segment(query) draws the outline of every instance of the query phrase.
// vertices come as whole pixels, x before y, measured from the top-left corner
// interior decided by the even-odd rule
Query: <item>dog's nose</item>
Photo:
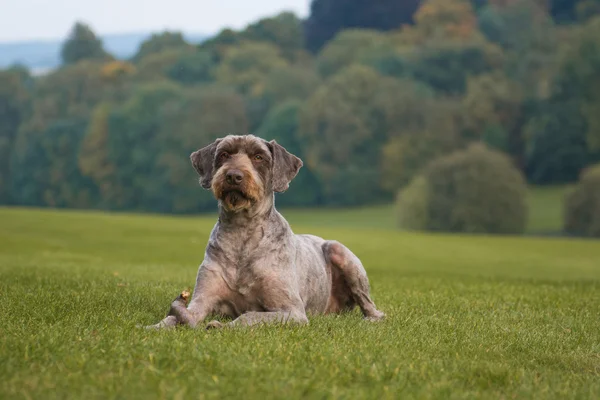
[[[232,185],[238,185],[242,182],[243,178],[243,175],[241,171],[237,170],[231,170],[227,172],[226,177],[227,183],[231,184]]]

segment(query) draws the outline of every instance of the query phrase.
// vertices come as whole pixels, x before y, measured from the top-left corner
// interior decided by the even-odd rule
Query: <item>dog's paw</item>
[[[183,290],[176,299],[174,299],[173,303],[177,302],[178,303],[182,304],[183,306],[187,306],[189,301],[190,296],[190,292],[186,290]]]
[[[206,330],[217,329],[223,328],[225,325],[218,321],[214,320],[210,322],[209,322],[206,327]]]
[[[376,322],[384,320],[386,316],[383,312],[377,310],[373,315],[366,316],[364,319],[370,322]]]

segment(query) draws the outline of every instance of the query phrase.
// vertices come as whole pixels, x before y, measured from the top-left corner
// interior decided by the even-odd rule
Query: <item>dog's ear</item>
[[[192,153],[189,157],[194,168],[200,177],[199,181],[201,186],[206,189],[210,189],[214,172],[214,167],[213,165],[217,146],[222,139],[217,139],[211,144]]]
[[[290,153],[283,147],[274,140],[267,142],[272,153],[273,163],[273,190],[276,192],[285,192],[288,188],[291,181],[297,174],[303,164],[302,160],[296,156]]]

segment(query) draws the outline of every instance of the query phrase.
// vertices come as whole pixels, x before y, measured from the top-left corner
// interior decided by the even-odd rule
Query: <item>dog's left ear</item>
[[[296,176],[303,164],[302,160],[296,156],[288,152],[284,147],[280,145],[274,140],[267,143],[272,153],[273,161],[273,190],[276,192],[285,192],[288,188],[291,181]]]
[[[194,152],[190,155],[190,159],[193,166],[200,177],[199,181],[201,186],[208,190],[211,186],[214,170],[213,165],[217,146],[222,139],[218,139],[209,145]]]

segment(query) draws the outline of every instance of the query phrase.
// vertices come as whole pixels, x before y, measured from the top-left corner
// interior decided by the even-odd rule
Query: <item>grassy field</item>
[[[179,329],[160,333],[137,330],[136,324],[152,324],[164,316],[170,302],[183,288],[192,287],[214,217],[165,217],[0,208],[0,399],[99,398],[287,398],[393,399],[402,398],[481,398],[600,399],[600,242],[587,240],[410,234],[393,231],[375,222],[388,213],[344,211],[340,213],[295,211],[288,213],[296,233],[308,232],[343,241],[361,257],[369,274],[375,303],[389,316],[382,324],[362,322],[358,311],[346,316],[312,317],[307,327],[267,327],[222,331]]]
[[[358,227],[397,230],[394,209],[393,205],[383,205],[351,209],[342,209],[328,210],[324,209],[312,210],[302,210],[298,209],[286,210],[288,219],[292,223],[299,223],[312,226],[337,227]],[[565,193],[569,190],[569,186],[552,186],[548,187],[531,187],[528,196],[529,214],[527,228],[527,234],[556,234],[562,230],[563,202]]]

